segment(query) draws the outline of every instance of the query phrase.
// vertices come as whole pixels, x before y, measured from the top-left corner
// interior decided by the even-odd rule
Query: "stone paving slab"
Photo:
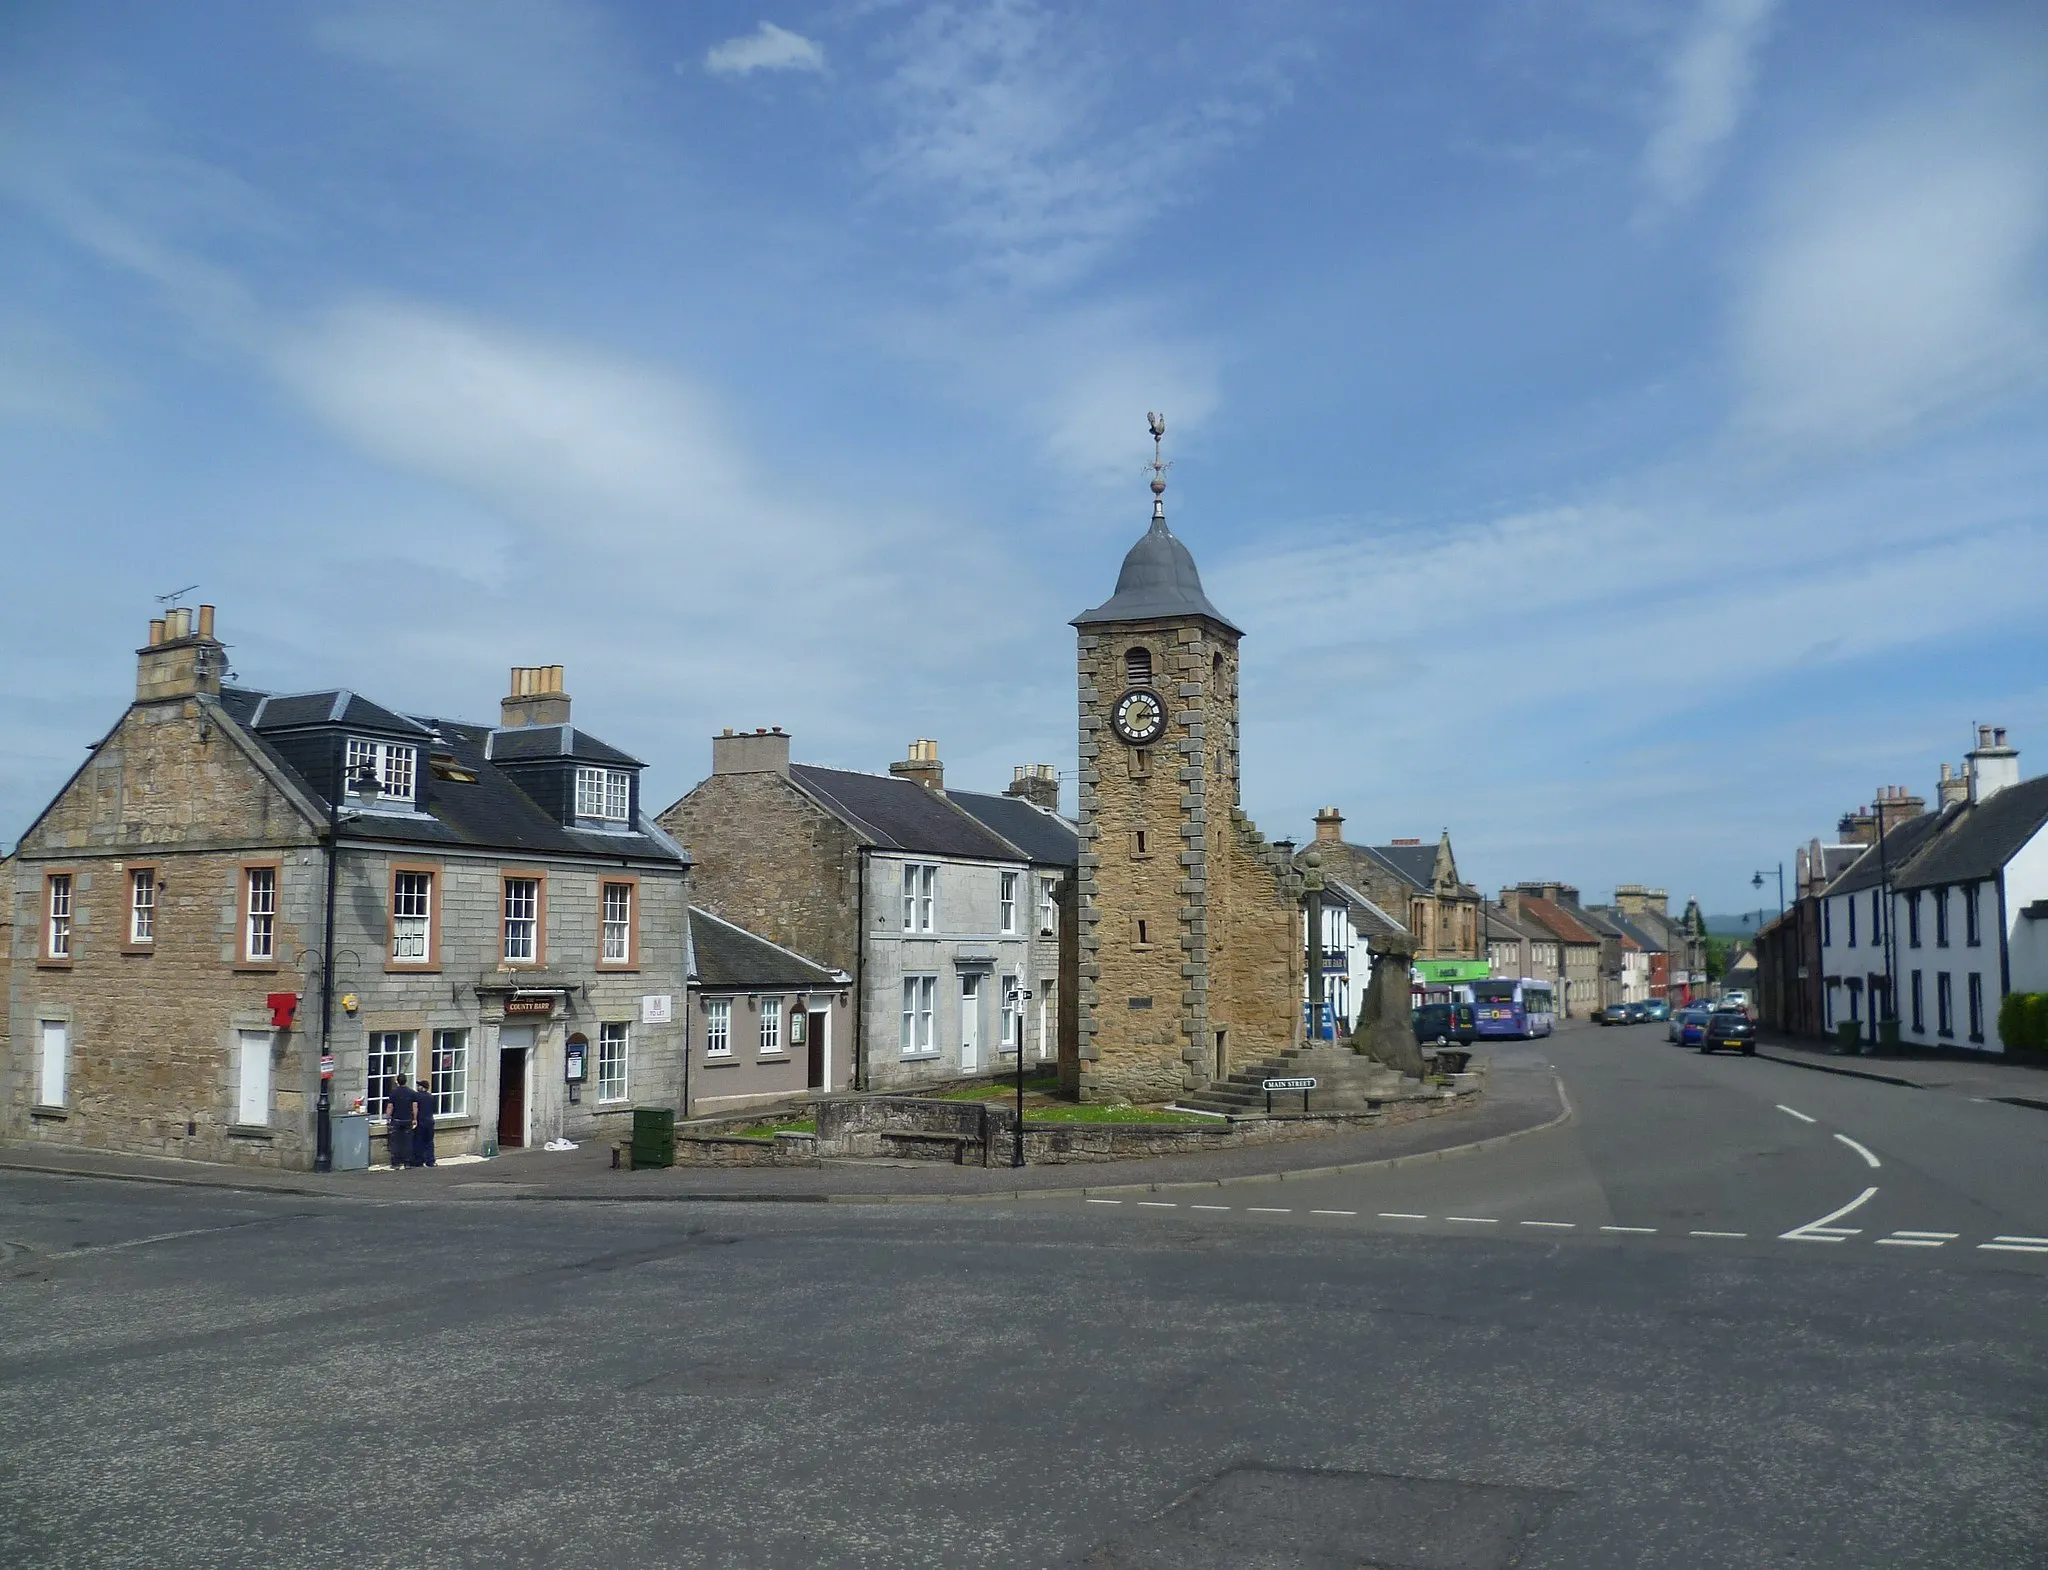
[[[987,1169],[939,1163],[831,1162],[808,1168],[611,1170],[609,1145],[587,1144],[572,1152],[518,1152],[484,1162],[398,1172],[379,1170],[319,1175],[144,1157],[13,1142],[0,1146],[0,1167],[170,1184],[385,1201],[554,1200],[641,1201],[738,1200],[877,1203],[1009,1198],[1124,1189],[1283,1179],[1390,1161],[1432,1159],[1550,1127],[1570,1115],[1561,1088],[1548,1071],[1494,1069],[1486,1093],[1472,1105],[1416,1122],[1279,1144],[1147,1160]]]

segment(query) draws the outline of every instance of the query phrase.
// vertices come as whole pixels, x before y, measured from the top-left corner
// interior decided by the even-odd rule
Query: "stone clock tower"
[[[1112,598],[1078,617],[1080,973],[1078,1051],[1062,1075],[1083,1100],[1166,1101],[1297,1042],[1300,1032],[1304,953],[1298,882],[1287,855],[1266,843],[1239,806],[1238,629],[1209,602],[1188,548],[1168,530],[1164,506],[1163,419],[1154,414],[1153,513],[1150,528],[1127,553]]]

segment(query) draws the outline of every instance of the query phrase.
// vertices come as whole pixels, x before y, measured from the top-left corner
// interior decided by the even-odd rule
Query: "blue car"
[[[1712,1011],[1703,1004],[1679,1010],[1672,1018],[1669,1033],[1671,1039],[1684,1046],[1697,1047],[1703,1043],[1708,1020]]]

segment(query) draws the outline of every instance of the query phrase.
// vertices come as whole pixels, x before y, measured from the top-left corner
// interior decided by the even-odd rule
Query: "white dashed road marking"
[[[1191,1209],[1205,1211],[1227,1211],[1232,1207],[1217,1205],[1195,1204],[1190,1206]]]
[[[2048,1238],[2000,1235],[1995,1241],[1976,1245],[1980,1250],[2048,1254]]]
[[[1856,1198],[1828,1215],[1779,1235],[1781,1240],[1839,1242],[1857,1233],[1860,1229],[1836,1227],[1832,1224],[1861,1207],[1877,1194],[1878,1190],[1874,1185],[1867,1188]]]
[[[1323,1209],[1312,1209],[1309,1213],[1317,1215],[1339,1216],[1350,1217],[1355,1216],[1358,1212],[1351,1210]]]
[[[1452,1215],[1445,1217],[1446,1222],[1478,1224],[1498,1224],[1498,1218],[1489,1218]]]
[[[1119,1205],[1122,1201],[1113,1199],[1093,1198],[1088,1198],[1085,1202],[1094,1204]]]
[[[1382,1219],[1427,1220],[1428,1216],[1414,1213],[1379,1212],[1378,1216]]]
[[[1285,1207],[1246,1207],[1252,1213],[1281,1214],[1292,1214],[1291,1208]]]
[[[1693,1237],[1708,1238],[1737,1239],[1746,1238],[1748,1234],[1744,1232],[1704,1230],[1693,1230],[1688,1234]]]
[[[1577,1223],[1542,1220],[1522,1220],[1517,1224],[1527,1227],[1561,1229],[1575,1229]]]
[[[1817,1122],[1815,1118],[1782,1104],[1776,1104],[1776,1110],[1786,1113],[1807,1124],[1813,1124]]]
[[[1604,1225],[1599,1229],[1604,1233],[1647,1234],[1654,1234],[1658,1229],[1646,1227]]]
[[[1171,1202],[1139,1201],[1138,1206],[1146,1208],[1178,1208],[1177,1204]]]
[[[1855,1140],[1844,1134],[1834,1133],[1833,1138],[1851,1149],[1864,1159],[1869,1167],[1876,1169],[1881,1166],[1880,1160],[1868,1149]]]

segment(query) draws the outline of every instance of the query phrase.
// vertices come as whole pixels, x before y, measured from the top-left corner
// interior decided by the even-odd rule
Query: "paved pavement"
[[[990,1198],[1066,1190],[1206,1184],[1351,1164],[1427,1160],[1446,1152],[1508,1140],[1558,1120],[1566,1111],[1554,1074],[1531,1062],[1492,1075],[1485,1094],[1465,1106],[1415,1122],[1274,1145],[1145,1160],[987,1168],[932,1162],[839,1161],[799,1168],[611,1170],[609,1147],[593,1143],[563,1154],[536,1150],[428,1169],[318,1174],[282,1172],[18,1144],[0,1146],[0,1167],[325,1197],[432,1200],[523,1199],[887,1201]]]
[[[238,1192],[0,1171],[0,1565],[1128,1566],[1583,1570],[1606,1567],[2035,1566],[2048,1533],[2048,1254],[1984,1250],[1996,1236],[2048,1236],[2048,1117],[2032,1109],[1675,1050],[1648,1028],[1567,1034],[1508,1055],[1506,1071],[1562,1075],[1575,1116],[1541,1133],[1443,1160],[1193,1192],[895,1205],[475,1203]]]

